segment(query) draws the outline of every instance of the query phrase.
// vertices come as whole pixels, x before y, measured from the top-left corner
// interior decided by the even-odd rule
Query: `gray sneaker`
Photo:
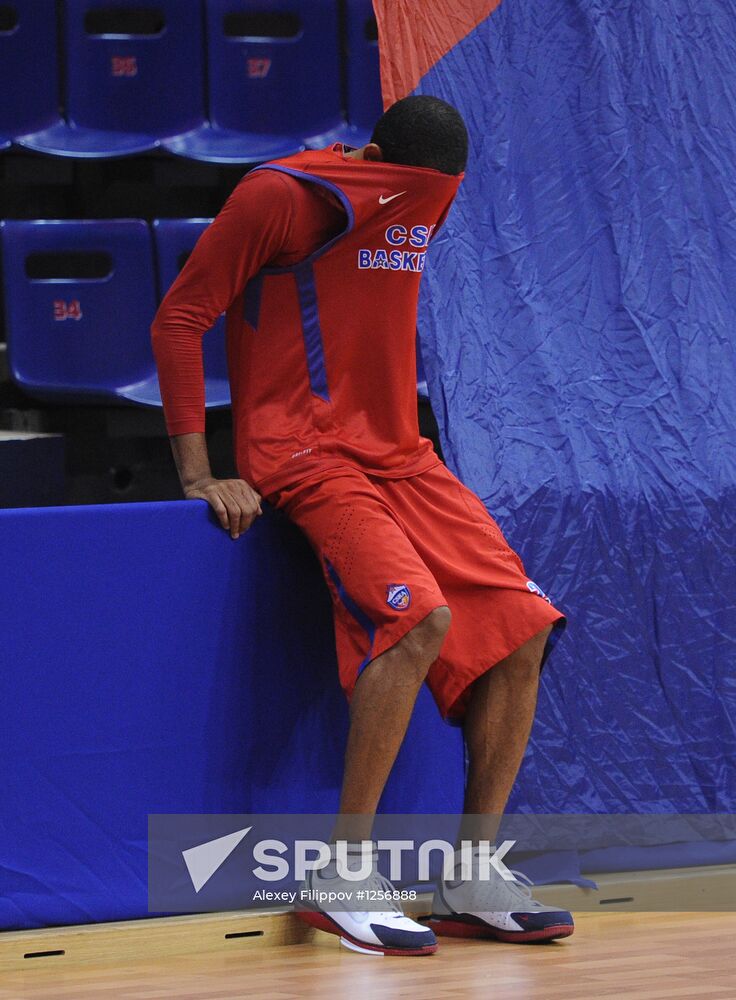
[[[470,880],[444,880],[439,882],[433,899],[433,912],[427,923],[438,935],[472,938],[492,938],[506,942],[526,943],[550,940],[570,936],[574,930],[574,922],[570,912],[544,905],[532,897],[532,883],[522,873],[513,871],[514,881],[505,880],[494,868],[490,868],[490,879],[481,880],[478,875],[477,859],[475,857]]]

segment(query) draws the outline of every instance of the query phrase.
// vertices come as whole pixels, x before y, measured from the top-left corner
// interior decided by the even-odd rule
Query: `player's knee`
[[[509,669],[508,673],[514,675],[518,682],[526,680],[536,683],[539,673],[546,644],[553,627],[548,626],[534,636],[507,658]]]
[[[416,625],[406,637],[412,653],[412,658],[426,670],[437,657],[451,623],[451,613],[449,607],[443,606],[433,610],[420,622]]]
[[[553,626],[549,625],[534,636],[526,645],[527,657],[534,663],[541,666],[541,660],[549,638],[553,630]]]
[[[427,617],[422,624],[426,623],[428,631],[428,641],[441,645],[450,627],[452,618],[450,608],[446,606],[442,606],[433,610]]]

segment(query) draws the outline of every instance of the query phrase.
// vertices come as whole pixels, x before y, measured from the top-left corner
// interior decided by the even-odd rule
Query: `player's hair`
[[[375,125],[371,140],[381,148],[384,160],[391,163],[432,168],[450,175],[460,174],[465,168],[468,154],[468,134],[462,117],[453,106],[440,99],[426,95],[416,95],[399,100],[386,111]]]

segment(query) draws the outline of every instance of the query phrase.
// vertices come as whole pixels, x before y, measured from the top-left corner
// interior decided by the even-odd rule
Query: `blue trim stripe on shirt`
[[[297,286],[311,391],[320,398],[330,403],[321,327],[319,317],[316,290],[312,263],[328,251],[340,240],[353,230],[355,219],[352,204],[343,191],[336,185],[317,175],[276,164],[263,164],[254,170],[273,170],[328,189],[337,197],[346,212],[347,222],[345,229],[298,264],[283,268],[277,267],[263,268],[261,275],[294,273]]]
[[[250,280],[246,286],[244,294],[244,319],[253,329],[257,330],[260,313],[261,294],[263,283],[263,278],[260,273]]]
[[[311,392],[330,403],[324,352],[313,267],[308,262],[294,269],[301,314],[302,330],[305,345]]]
[[[309,256],[303,263],[310,263],[320,257],[330,249],[340,240],[352,231],[355,222],[352,204],[344,192],[336,185],[329,181],[314,174],[275,164],[265,164],[255,168],[251,173],[260,170],[269,169],[289,175],[301,180],[316,184],[330,190],[340,201],[347,215],[347,224],[345,229]],[[265,273],[281,273],[293,270],[293,266],[285,268],[267,268]]]
[[[375,637],[376,627],[371,620],[346,591],[337,571],[329,560],[325,556],[325,565],[330,579],[334,586],[341,601],[346,609],[366,633],[369,641],[369,649],[367,655],[358,667],[358,675],[373,660],[373,649]]]

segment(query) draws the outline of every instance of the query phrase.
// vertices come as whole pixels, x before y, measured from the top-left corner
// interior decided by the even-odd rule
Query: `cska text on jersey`
[[[400,225],[391,225],[385,232],[386,241],[392,249],[380,248],[376,250],[362,249],[358,250],[358,269],[383,269],[419,272],[424,270],[426,249],[435,227],[419,225],[410,228]],[[401,250],[397,247],[408,246],[413,249]]]

